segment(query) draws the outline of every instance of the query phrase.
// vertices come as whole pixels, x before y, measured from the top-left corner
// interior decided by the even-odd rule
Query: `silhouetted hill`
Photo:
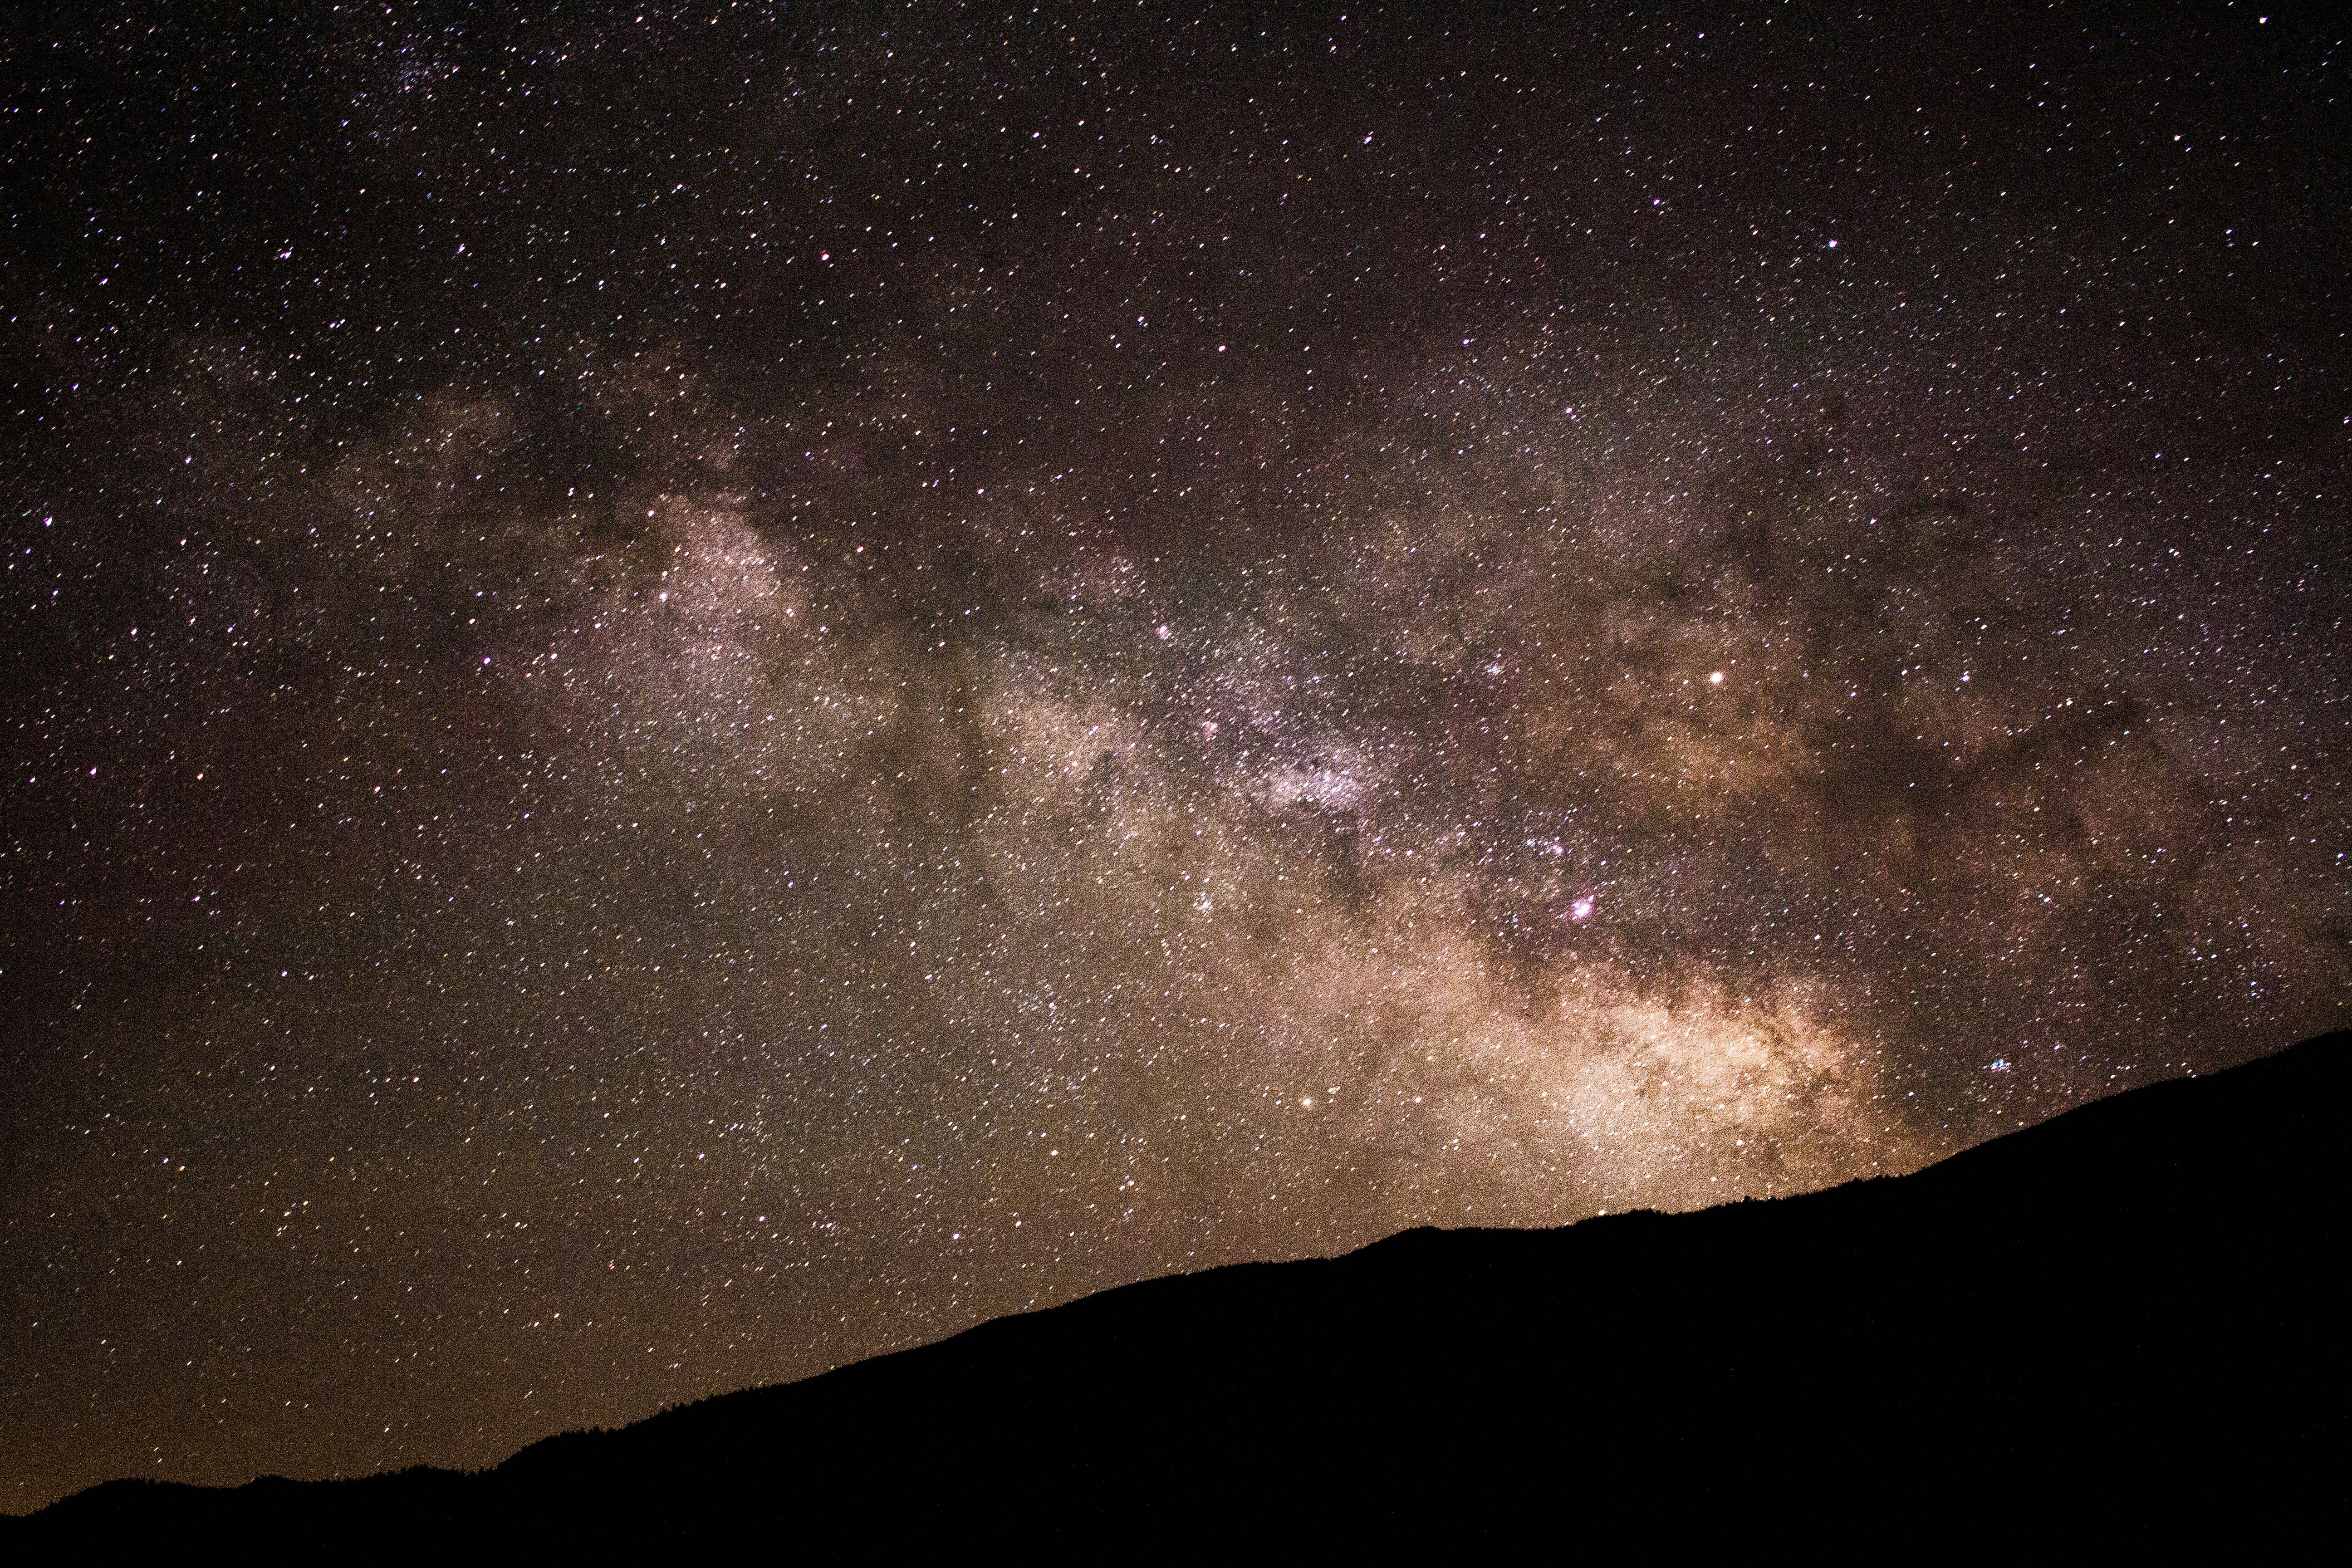
[[[1872,1556],[2048,1542],[2052,1532],[2178,1542],[2207,1531],[2242,1546],[2343,1518],[2342,1133],[2352,1035],[2338,1033],[2224,1073],[2128,1091],[1904,1177],[1683,1215],[1625,1215],[1548,1232],[1412,1230],[1336,1260],[1236,1267],[1130,1286],[797,1384],[713,1398],[615,1432],[553,1437],[476,1478],[426,1470],[341,1484],[265,1481],[230,1491],[120,1481],[79,1494],[0,1534],[0,1543],[298,1542],[313,1546],[577,1542],[753,1531],[777,1553],[853,1540],[877,1552],[1000,1537],[1134,1555],[1252,1549],[1273,1543],[1535,1542],[1553,1555],[1638,1530],[1649,1548],[1770,1538]]]

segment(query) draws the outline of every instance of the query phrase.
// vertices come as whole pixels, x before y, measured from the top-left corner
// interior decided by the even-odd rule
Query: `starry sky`
[[[126,1474],[215,1482],[494,1461],[537,1436],[826,1367],[1129,1280],[1239,1260],[1333,1254],[1414,1224],[1551,1226],[1623,1207],[1687,1208],[1904,1170],[2122,1087],[2235,1062],[2343,1023],[2352,990],[2347,680],[2346,43],[2315,7],[1266,7],[318,4],[286,12],[132,3],[19,16],[6,64],[0,574],[0,1509]]]

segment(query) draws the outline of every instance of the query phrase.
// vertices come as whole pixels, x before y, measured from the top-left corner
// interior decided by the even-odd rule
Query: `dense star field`
[[[1273,15],[1197,6],[745,7],[717,1],[499,15],[446,5],[29,12],[7,55],[0,931],[0,1508],[126,1474],[211,1481],[494,1461],[535,1436],[821,1368],[1124,1281],[1239,1259],[1335,1253],[1416,1223],[1549,1226],[1625,1206],[1685,1208],[1903,1170],[2121,1087],[2224,1065],[2343,1023],[2352,979],[2347,745],[2345,45],[2308,13],[1853,8]]]

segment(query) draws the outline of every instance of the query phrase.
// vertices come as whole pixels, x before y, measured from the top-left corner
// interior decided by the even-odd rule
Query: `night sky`
[[[6,44],[0,476],[0,1507],[19,1510],[121,1474],[210,1481],[493,1462],[537,1436],[824,1368],[1126,1281],[1231,1261],[1332,1254],[1416,1224],[1549,1226],[1633,1205],[1681,1209],[1905,1170],[2123,1087],[2237,1062],[2344,1022],[2352,987],[2347,671],[2347,45],[2318,7],[1581,9],[635,5],[478,8],[375,1],[278,16],[203,5],[21,10]]]

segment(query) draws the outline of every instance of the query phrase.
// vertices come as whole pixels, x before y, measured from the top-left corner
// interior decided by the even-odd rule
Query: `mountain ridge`
[[[1641,1210],[1547,1231],[1412,1228],[1337,1258],[1247,1264],[1138,1282],[796,1382],[710,1397],[614,1430],[558,1434],[477,1475],[424,1468],[352,1480],[205,1489],[137,1480],[104,1483],[0,1530],[0,1539],[351,1529],[548,1532],[711,1529],[761,1500],[861,1520],[856,1539],[909,1546],[1004,1531],[1036,1539],[1153,1528],[1164,1544],[1307,1514],[1378,1538],[1429,1522],[1402,1499],[1486,1499],[1465,1530],[1500,1530],[1547,1496],[1594,1515],[1673,1509],[1670,1482],[1760,1519],[1836,1477],[1843,1518],[1951,1511],[1985,1479],[2126,1500],[2144,1517],[2111,1528],[2179,1530],[2192,1500],[2263,1496],[2270,1521],[2342,1503],[2323,1466],[2344,1435],[2340,1289],[2334,1282],[2344,1182],[2332,1126],[2352,1071],[2352,1034],[2337,1032],[2221,1072],[2130,1089],[1902,1175],[1673,1215]]]

